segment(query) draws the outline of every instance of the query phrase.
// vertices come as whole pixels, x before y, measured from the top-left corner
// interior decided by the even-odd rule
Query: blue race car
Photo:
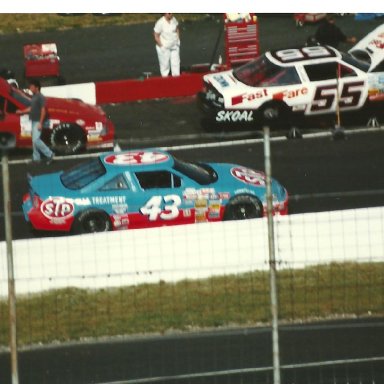
[[[23,197],[23,209],[25,218],[35,230],[81,233],[101,232],[112,230],[154,227],[158,226],[256,218],[266,216],[266,183],[264,174],[240,165],[220,163],[192,163],[183,161],[160,149],[138,150],[106,153],[74,167],[69,170],[29,177],[29,192]],[[273,206],[274,214],[288,214],[288,192],[277,180],[272,180]]]

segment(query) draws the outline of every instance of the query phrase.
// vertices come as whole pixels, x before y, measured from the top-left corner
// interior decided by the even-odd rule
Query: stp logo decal
[[[104,159],[105,163],[115,165],[144,165],[164,162],[168,160],[169,156],[165,154],[157,152],[132,151],[134,152],[126,152],[108,156]]]
[[[64,199],[61,197],[52,197],[42,202],[40,209],[44,216],[50,219],[62,219],[72,215],[74,210],[74,206],[72,202]]]
[[[231,172],[232,176],[245,183],[257,186],[265,186],[265,176],[262,172],[257,172],[251,169],[243,167],[235,167],[231,169]]]

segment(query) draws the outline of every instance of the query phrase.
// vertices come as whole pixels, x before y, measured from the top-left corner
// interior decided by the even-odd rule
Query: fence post
[[[10,349],[11,355],[11,362],[12,384],[19,384],[18,373],[17,350],[16,325],[16,301],[15,286],[14,273],[13,258],[12,237],[11,214],[10,186],[9,175],[8,156],[5,149],[2,152],[2,171],[3,187],[4,209],[5,232],[7,255],[8,281],[8,292],[9,314]]]
[[[273,384],[280,384],[281,381],[280,376],[280,355],[279,348],[278,325],[278,308],[277,289],[275,249],[274,236],[273,213],[273,205],[271,184],[272,178],[270,151],[270,130],[268,126],[263,127],[264,139],[264,156],[266,180],[267,220],[268,218],[268,234],[270,277],[270,295],[271,305],[272,327],[272,342],[273,364]]]

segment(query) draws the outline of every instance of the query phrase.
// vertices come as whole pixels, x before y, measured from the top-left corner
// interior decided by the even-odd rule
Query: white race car
[[[198,100],[204,112],[218,123],[253,122],[261,124],[267,123],[273,127],[288,127],[295,117],[315,116],[322,114],[335,114],[337,110],[341,112],[358,110],[366,107],[374,101],[384,99],[384,23],[361,41],[346,54],[328,46],[317,45],[271,51],[265,53],[256,59],[234,69],[204,75],[204,90],[198,94]]]

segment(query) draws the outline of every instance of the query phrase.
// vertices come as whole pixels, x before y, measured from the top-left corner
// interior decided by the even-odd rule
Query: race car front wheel
[[[72,227],[72,232],[75,234],[79,234],[101,232],[106,232],[111,230],[112,228],[111,222],[107,214],[103,211],[94,209],[90,209],[82,212],[76,216],[74,223]]]
[[[276,129],[289,128],[289,123],[290,119],[289,118],[288,107],[284,103],[280,102],[267,102],[260,110],[260,112],[263,123],[270,126],[271,129]]]
[[[225,209],[224,216],[224,220],[242,220],[255,218],[259,218],[263,216],[263,210],[261,202],[257,198],[253,196],[247,195],[239,195],[231,199],[227,205]]]
[[[65,155],[69,155],[78,153],[84,148],[86,139],[83,130],[77,125],[69,123],[62,123],[54,128],[50,139],[51,143],[51,147],[55,154]]]

